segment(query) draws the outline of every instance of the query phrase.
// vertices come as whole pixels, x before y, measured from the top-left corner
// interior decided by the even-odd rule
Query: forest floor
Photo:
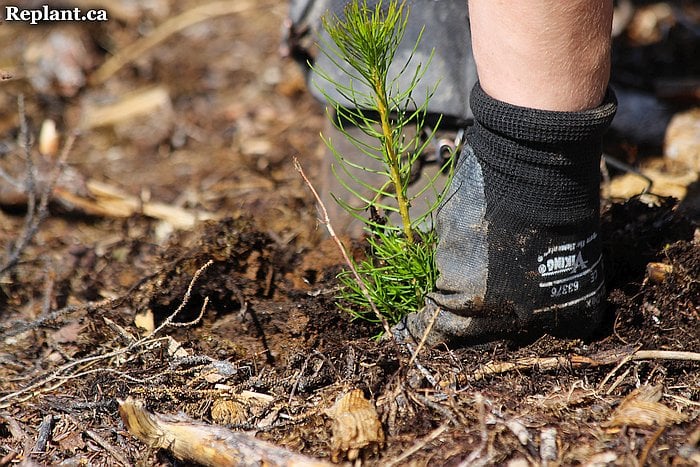
[[[0,465],[180,465],[179,438],[165,427],[172,420],[201,434],[220,426],[219,439],[237,435],[227,452],[253,446],[240,465],[254,465],[258,455],[274,464],[292,464],[291,452],[322,462],[355,460],[371,465],[700,465],[700,252],[698,168],[685,165],[669,147],[690,146],[697,162],[698,131],[663,138],[668,121],[648,123],[649,115],[637,115],[643,141],[619,131],[606,137],[606,151],[654,178],[653,195],[634,196],[639,177],[612,170],[604,188],[603,226],[608,296],[604,326],[588,341],[541,337],[515,343],[501,341],[470,348],[421,350],[415,357],[407,347],[373,339],[378,328],[352,319],[336,307],[336,275],[345,265],[317,219],[315,201],[291,162],[297,157],[312,181],[317,179],[325,149],[319,135],[326,119],[322,106],[309,96],[301,68],[279,54],[286,4],[282,0],[217,2],[206,12],[199,2],[170,0],[130,1],[77,0],[70,5],[111,8],[108,23],[3,24],[0,28],[0,168],[0,246]],[[614,76],[649,93],[671,115],[683,115],[698,127],[700,96],[692,50],[698,51],[698,9],[690,3],[652,4],[636,5],[617,43]],[[130,426],[129,410],[146,409],[162,444]],[[56,122],[60,144],[52,147],[48,119]],[[186,452],[204,455],[195,440]]]

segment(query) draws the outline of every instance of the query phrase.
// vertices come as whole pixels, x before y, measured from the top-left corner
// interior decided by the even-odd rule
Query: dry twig
[[[51,175],[48,179],[43,191],[39,192],[36,169],[32,155],[26,115],[24,105],[24,98],[21,94],[18,98],[18,105],[20,117],[20,135],[25,159],[26,173],[25,189],[28,197],[27,202],[27,212],[23,229],[19,238],[10,249],[8,256],[0,267],[0,274],[5,273],[17,265],[22,254],[39,229],[40,224],[44,221],[48,214],[48,208],[52,193],[65,164],[76,138],[76,134],[71,134],[68,139]]]
[[[311,191],[318,205],[321,216],[320,221],[326,228],[330,236],[336,244],[343,257],[344,260],[351,271],[357,283],[372,309],[375,315],[380,321],[388,338],[393,340],[393,334],[386,318],[380,313],[372,299],[362,279],[350,259],[344,246],[336,234],[332,225],[326,208],[318,193],[304,172],[297,158],[295,156],[293,165]]]
[[[189,301],[193,286],[202,273],[211,265],[213,261],[209,261],[197,270],[190,282],[186,293],[180,306],[165,319],[163,323],[147,335],[127,346],[119,348],[110,352],[94,355],[69,362],[54,370],[50,374],[27,386],[4,396],[0,397],[0,408],[7,408],[20,396],[30,393],[24,400],[30,399],[43,392],[55,389],[70,379],[74,379],[76,374],[81,374],[84,369],[98,362],[129,353],[159,341],[164,338],[154,338],[154,336],[167,326],[172,326],[173,320]],[[43,390],[38,389],[55,380],[60,380],[55,385]],[[81,368],[66,376],[68,370],[73,370],[77,367]],[[201,314],[206,306],[208,300],[205,300]]]
[[[555,357],[533,357],[521,358],[511,362],[490,362],[483,365],[474,372],[473,380],[481,380],[487,376],[522,370],[531,370],[535,368],[542,370],[549,370],[563,368],[593,367],[617,364],[615,371],[630,361],[649,360],[679,360],[700,362],[700,353],[681,351],[647,350],[640,350],[630,353],[628,349],[600,352],[589,357],[578,355]],[[608,380],[611,375],[610,373],[604,382]]]
[[[31,453],[44,453],[50,437],[53,426],[53,415],[49,414],[43,418],[38,430],[38,435],[35,443]]]
[[[89,313],[105,307],[113,305],[117,300],[110,298],[94,302],[90,302],[80,305],[70,305],[51,312],[47,312],[30,322],[18,320],[1,327],[0,328],[3,337],[12,337],[27,331],[37,329],[62,317],[71,313],[82,311]]]
[[[652,447],[657,441],[666,428],[666,426],[660,426],[655,432],[647,442],[644,447],[641,453],[638,461],[638,465],[642,466],[646,465],[647,459]]]
[[[389,461],[384,465],[387,467],[392,467],[400,464],[410,457],[424,448],[429,444],[439,437],[448,429],[449,425],[447,423],[440,426],[427,435],[426,437],[418,441],[412,446],[393,459]]]
[[[410,361],[409,366],[415,361],[419,353],[424,347],[430,332],[431,331],[438,316],[440,311],[440,307],[435,307],[433,314],[429,323],[425,330],[421,339],[419,343],[414,352],[412,352],[412,356]]]

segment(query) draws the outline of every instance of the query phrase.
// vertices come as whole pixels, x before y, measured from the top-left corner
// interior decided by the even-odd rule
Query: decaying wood
[[[74,170],[68,168],[66,174],[52,190],[51,199],[60,202],[68,208],[93,216],[115,218],[126,218],[138,214],[167,222],[176,229],[191,229],[197,221],[215,219],[217,215],[199,210],[190,210],[176,206],[158,202],[144,201],[138,197],[130,195],[117,187],[101,182],[93,180],[85,180]],[[15,206],[28,203],[28,196],[25,190],[21,190],[7,184],[0,187],[0,205]],[[38,181],[43,184],[46,180],[42,177]]]
[[[164,86],[151,86],[132,91],[122,96],[115,102],[108,104],[86,106],[82,111],[80,130],[91,130],[97,128],[113,126],[122,122],[131,120],[153,112],[157,112],[165,108],[170,108],[172,105],[168,91]]]
[[[244,433],[235,432],[225,428],[194,421],[183,415],[176,416],[151,413],[145,409],[143,403],[128,397],[126,401],[120,401],[120,416],[130,433],[151,447],[168,450],[176,457],[184,461],[196,462],[206,466],[320,466],[327,466],[331,464],[289,451]]]

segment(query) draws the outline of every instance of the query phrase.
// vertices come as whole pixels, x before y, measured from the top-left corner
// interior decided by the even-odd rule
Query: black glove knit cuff
[[[486,94],[477,81],[471,92],[471,104],[475,119],[488,129],[497,133],[513,139],[535,143],[556,144],[571,142],[584,142],[601,136],[611,123],[617,108],[617,101],[614,93],[609,87],[602,104],[593,109],[577,112],[551,111],[522,107],[499,101]]]
[[[606,96],[606,101],[598,108],[580,112],[562,112],[523,108],[496,100],[487,95],[478,84],[473,88],[471,105],[475,116],[475,124],[468,134],[468,141],[481,165],[484,176],[488,218],[504,211],[509,213],[509,222],[519,220],[526,223],[545,226],[572,225],[596,221],[599,209],[599,163],[601,152],[601,136],[614,116],[616,106],[614,94],[610,90]]]

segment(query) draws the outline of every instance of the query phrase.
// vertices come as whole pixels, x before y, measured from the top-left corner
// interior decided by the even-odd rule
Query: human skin
[[[468,0],[473,50],[480,83],[485,92],[494,98],[514,105],[544,110],[563,111],[578,111],[594,108],[603,101],[610,74],[610,54],[613,0]]]

